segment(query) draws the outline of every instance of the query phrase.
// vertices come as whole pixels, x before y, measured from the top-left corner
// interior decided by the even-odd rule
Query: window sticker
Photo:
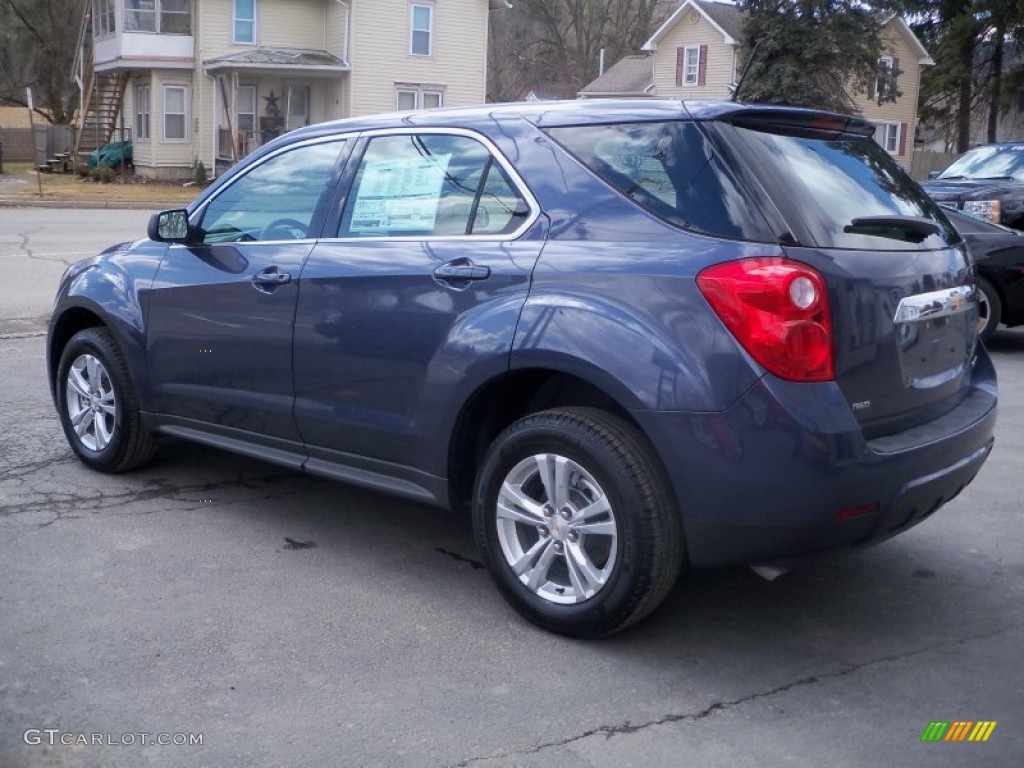
[[[406,232],[433,232],[440,196],[447,174],[451,153],[408,158],[376,158],[366,161],[354,204],[350,230],[351,234],[370,235],[378,234],[385,235]]]

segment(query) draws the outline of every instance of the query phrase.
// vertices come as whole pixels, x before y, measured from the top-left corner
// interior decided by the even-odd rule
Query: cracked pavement
[[[0,452],[0,766],[568,766],[1018,766],[1024,751],[1024,514],[1024,331],[1000,331],[992,343],[1002,391],[996,449],[976,481],[961,496],[916,529],[863,553],[792,572],[770,584],[744,570],[696,573],[680,583],[661,610],[639,626],[605,641],[579,644],[525,625],[502,601],[479,566],[467,519],[176,440],[165,443],[152,466],[112,477],[85,470],[67,447],[49,399],[42,356],[46,315],[65,260],[143,231],[144,212],[0,210],[0,257],[14,280],[0,287],[0,388],[5,417]],[[29,746],[21,738],[28,728],[57,728],[66,733],[203,733],[202,746]],[[998,720],[987,744],[922,743],[919,738],[930,720]],[[67,254],[60,248],[69,231],[80,232]]]

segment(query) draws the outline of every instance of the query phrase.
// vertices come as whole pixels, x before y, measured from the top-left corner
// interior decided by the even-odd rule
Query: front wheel
[[[142,424],[135,391],[128,367],[116,342],[105,328],[89,328],[74,335],[63,350],[58,367],[56,386],[58,412],[69,444],[83,462],[94,469],[106,472],[119,472],[139,466],[149,461],[156,448],[155,439]]]
[[[642,435],[624,420],[597,409],[570,408],[539,412],[514,423],[493,442],[477,481],[473,509],[474,531],[484,560],[501,593],[524,617],[547,630],[574,637],[592,638],[610,634],[634,623],[656,608],[670,591],[681,568],[684,552],[681,525],[671,491],[661,468]]]

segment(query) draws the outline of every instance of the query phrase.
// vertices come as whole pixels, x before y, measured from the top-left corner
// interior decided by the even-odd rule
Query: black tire
[[[993,285],[986,278],[978,277],[977,286],[981,294],[979,305],[979,338],[986,343],[995,331],[1000,322],[1002,314],[1002,304],[1000,296]]]
[[[482,558],[501,593],[522,616],[546,630],[577,638],[595,638],[614,633],[643,618],[660,604],[675,584],[685,557],[682,526],[668,481],[645,438],[629,423],[604,411],[588,408],[568,408],[535,413],[516,422],[499,435],[490,448],[477,479],[473,505],[473,526]],[[549,484],[558,487],[555,474],[548,474],[548,484],[541,479],[547,470],[532,468],[563,466],[564,488],[553,506],[563,504],[549,516]],[[499,495],[504,494],[504,510],[508,510],[511,488],[522,490],[513,513],[499,511]],[[588,525],[581,510],[603,507],[599,499],[607,498],[608,516],[595,514]],[[527,572],[516,574],[512,562],[524,563]],[[528,585],[531,576],[545,579],[543,584]],[[530,553],[536,551],[535,567],[528,567]],[[581,559],[591,569],[579,571]],[[542,577],[537,575],[546,556]]]
[[[156,439],[142,424],[136,393],[126,362],[116,342],[105,328],[96,327],[81,331],[72,337],[62,352],[57,373],[56,387],[58,411],[65,434],[72,449],[87,466],[100,471],[114,473],[136,468],[148,462],[156,450]],[[69,376],[77,385],[69,406]],[[78,424],[86,425],[82,435],[76,428],[74,418],[83,415]],[[74,378],[72,367],[81,375]],[[89,392],[97,396],[90,401]],[[90,371],[90,361],[96,361]],[[108,411],[112,402],[113,412]]]

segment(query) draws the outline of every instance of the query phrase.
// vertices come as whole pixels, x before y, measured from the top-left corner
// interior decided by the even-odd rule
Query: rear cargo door
[[[803,124],[755,118],[716,128],[731,149],[737,151],[760,184],[780,241],[789,257],[815,267],[827,280],[832,315],[837,383],[869,437],[893,433],[925,422],[955,407],[965,394],[976,342],[977,311],[972,265],[964,244],[941,210],[870,136],[870,125],[837,118],[834,126],[824,119]]]

